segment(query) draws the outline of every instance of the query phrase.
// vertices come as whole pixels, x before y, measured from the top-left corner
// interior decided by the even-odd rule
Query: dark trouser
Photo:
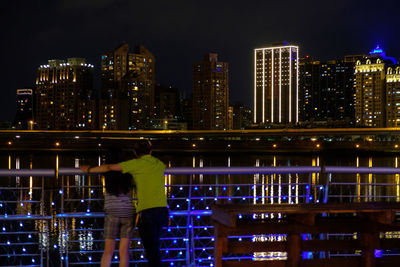
[[[140,236],[142,240],[143,244],[150,267],[157,267],[162,266],[161,262],[160,247],[160,234],[162,227],[168,226],[168,209],[165,207],[160,207],[156,208],[153,208],[140,211],[140,216],[138,224],[138,228]]]

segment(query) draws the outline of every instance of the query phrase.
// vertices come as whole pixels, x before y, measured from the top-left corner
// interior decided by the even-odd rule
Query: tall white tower
[[[299,47],[291,45],[283,45],[254,49],[254,104],[253,109],[254,119],[254,123],[265,124],[295,124],[299,121],[298,112],[299,108],[298,104],[299,74]]]

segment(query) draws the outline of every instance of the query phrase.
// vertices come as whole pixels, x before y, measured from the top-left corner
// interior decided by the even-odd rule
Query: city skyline
[[[5,54],[4,76],[1,120],[12,120],[15,114],[16,98],[15,92],[19,88],[32,88],[37,67],[46,63],[48,59],[55,58],[82,57],[95,66],[95,89],[100,90],[100,55],[115,48],[124,41],[130,44],[142,44],[154,53],[156,64],[156,82],[167,85],[171,85],[189,94],[192,89],[191,65],[204,53],[218,53],[221,60],[230,64],[230,94],[232,103],[240,100],[251,106],[253,82],[253,49],[286,40],[299,46],[302,56],[307,55],[320,59],[334,59],[349,54],[366,53],[378,43],[392,56],[399,57],[397,46],[399,37],[395,34],[399,24],[394,13],[399,4],[394,1],[388,1],[381,5],[371,1],[338,1],[329,4],[312,1],[305,3],[292,1],[284,4],[255,2],[245,5],[237,1],[229,1],[192,3],[184,1],[169,3],[154,1],[133,4],[127,1],[88,1],[67,1],[35,3],[7,3],[5,19],[13,22],[6,30],[8,53]],[[373,21],[368,19],[369,14],[383,18]],[[281,16],[287,19],[281,21]]]

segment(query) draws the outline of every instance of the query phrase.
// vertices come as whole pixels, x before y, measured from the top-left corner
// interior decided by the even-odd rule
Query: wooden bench
[[[215,238],[214,259],[214,266],[218,267],[225,266],[245,266],[249,264],[253,266],[282,266],[290,267],[305,266],[309,267],[316,266],[320,267],[331,266],[349,267],[363,266],[367,267],[380,266],[400,266],[400,257],[392,256],[375,258],[375,249],[400,249],[400,239],[392,239],[380,238],[380,233],[395,231],[400,231],[400,224],[396,219],[396,212],[400,211],[400,203],[371,202],[369,203],[339,203],[317,204],[229,204],[213,205],[212,210],[212,219],[215,225],[214,234]],[[247,254],[257,252],[270,252],[273,251],[287,252],[287,260],[271,260],[267,261],[253,260],[222,260],[223,254],[233,253],[238,254]],[[348,251],[362,251],[362,257],[338,257],[315,259],[301,259],[301,251]],[[286,235],[286,241],[270,241],[266,242],[238,241],[227,240],[229,236],[273,235],[271,234]],[[316,236],[331,233],[345,233],[354,234],[357,238],[349,240],[338,240],[320,239],[302,240],[302,234],[309,234]],[[248,219],[249,216],[257,215],[257,219]],[[271,219],[271,214],[275,214],[275,219]],[[276,219],[278,213],[281,219]],[[238,217],[247,217],[247,219],[241,219]]]

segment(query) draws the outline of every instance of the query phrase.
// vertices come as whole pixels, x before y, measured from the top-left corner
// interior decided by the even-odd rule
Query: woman
[[[129,267],[129,247],[131,235],[134,228],[133,218],[134,210],[131,196],[133,185],[133,180],[131,174],[123,174],[117,171],[110,171],[104,174],[105,178],[105,200],[104,204],[105,214],[104,228],[105,246],[101,261],[101,267],[106,267],[110,266],[115,247],[116,239],[120,237],[119,250],[119,256],[120,258],[119,267]],[[112,148],[105,159],[108,164],[114,164],[128,159],[121,149]],[[90,172],[90,167],[87,171]]]

